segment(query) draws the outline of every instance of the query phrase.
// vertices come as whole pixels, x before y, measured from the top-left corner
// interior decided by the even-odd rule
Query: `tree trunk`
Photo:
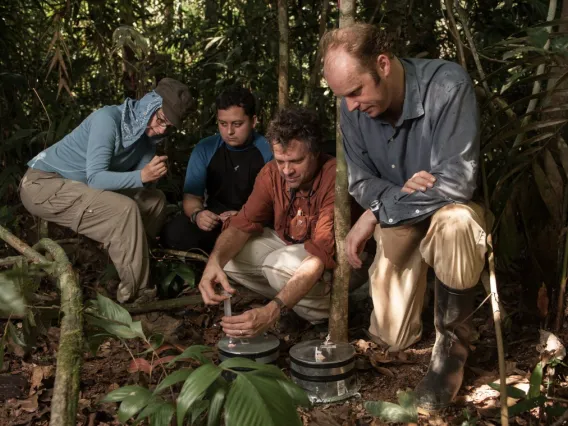
[[[288,69],[289,65],[289,40],[288,7],[288,0],[278,0],[278,16],[279,38],[279,54],[278,77],[278,100],[279,110],[287,106],[289,101]]]
[[[320,73],[321,67],[321,50],[318,46],[316,57],[313,66],[309,81],[304,93],[303,98],[302,105],[306,107],[309,106],[312,93],[313,90],[319,86],[318,82],[318,78]],[[325,32],[327,20],[329,5],[329,0],[323,0],[322,5],[320,21],[319,26],[319,36],[318,40],[320,40]]]
[[[340,128],[340,100],[336,99],[336,157],[337,161],[335,195],[335,219],[334,223],[337,265],[335,269],[331,297],[331,305],[329,323],[329,328],[332,341],[339,342],[348,342],[348,302],[350,275],[351,271],[345,252],[345,240],[350,228],[351,222],[350,197],[348,193],[348,178]],[[339,27],[346,27],[354,22],[355,5],[353,0],[342,0],[340,4],[340,12]]]

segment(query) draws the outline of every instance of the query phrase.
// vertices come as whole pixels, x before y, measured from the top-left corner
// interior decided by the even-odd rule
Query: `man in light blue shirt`
[[[457,64],[441,60],[398,58],[392,53],[385,33],[372,25],[357,24],[326,33],[322,41],[324,60],[324,76],[335,95],[341,97],[341,128],[348,170],[350,193],[366,211],[349,232],[345,245],[347,258],[354,268],[361,268],[360,252],[368,239],[374,236],[378,244],[375,261],[369,273],[370,290],[374,308],[369,333],[374,340],[396,350],[402,350],[420,339],[422,331],[421,315],[428,267],[432,267],[436,275],[435,298],[436,339],[428,372],[416,390],[419,405],[428,410],[437,410],[448,406],[459,391],[468,354],[475,289],[484,266],[486,249],[485,221],[483,207],[471,201],[476,187],[479,151],[479,117],[473,86],[466,71]]]
[[[163,78],[155,89],[139,100],[127,99],[122,105],[106,106],[92,113],[76,128],[60,141],[40,153],[28,163],[29,168],[21,182],[20,193],[23,204],[31,214],[68,228],[104,244],[117,270],[121,281],[117,291],[117,301],[124,302],[135,298],[139,290],[147,288],[149,277],[149,257],[146,236],[155,237],[159,231],[163,220],[165,197],[161,191],[145,187],[163,177],[167,171],[166,156],[156,156],[156,146],[174,127],[179,128],[193,106],[193,102],[187,86],[172,78]]]

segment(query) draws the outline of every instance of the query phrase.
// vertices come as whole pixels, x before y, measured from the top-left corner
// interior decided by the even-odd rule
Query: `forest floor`
[[[365,401],[384,401],[397,402],[397,391],[413,389],[425,375],[435,337],[431,301],[424,314],[424,330],[422,340],[401,353],[386,353],[365,338],[363,329],[367,327],[371,308],[371,301],[361,290],[351,302],[350,341],[355,347],[360,388],[358,396],[337,403],[316,405],[310,410],[298,409],[304,424],[317,426],[378,425],[386,424],[370,415],[364,408]],[[48,425],[51,405],[59,331],[56,317],[47,323],[34,348],[26,352],[13,345],[8,346],[0,376],[0,425]],[[498,380],[497,349],[490,305],[486,303],[473,315],[476,333],[465,374],[464,382],[454,407],[436,415],[419,413],[419,424],[499,425],[499,394],[487,384]],[[77,425],[118,425],[116,403],[100,403],[101,398],[110,391],[128,384],[155,384],[160,372],[149,375],[132,367],[132,354],[138,354],[146,349],[140,341],[128,341],[128,349],[119,341],[110,338],[100,346],[95,355],[86,351],[81,372],[80,396]],[[155,312],[133,317],[142,321],[145,331],[163,334],[170,350],[163,353],[164,358],[197,343],[214,347],[223,334],[218,325],[223,312],[221,308],[201,305],[167,312]],[[539,361],[539,323],[534,316],[515,314],[506,333],[506,361],[508,381],[526,390],[532,370]],[[101,247],[83,237],[80,243],[68,248],[74,265],[80,276],[86,298],[95,296],[95,291],[104,291],[109,261]],[[281,342],[278,365],[289,374],[289,348],[301,341],[325,337],[325,332],[318,333],[309,328],[303,331],[294,330],[278,336]],[[233,311],[240,312],[267,302],[261,297],[239,287],[239,295],[234,298]],[[563,367],[559,367],[550,389],[558,405],[566,405],[568,393]],[[539,409],[533,409],[513,418],[511,424],[527,425],[552,424],[555,420],[545,418]],[[29,242],[38,241],[32,220],[28,218],[16,233]],[[515,284],[507,284],[502,296],[507,308],[519,305]],[[56,298],[54,285],[43,281],[40,290]],[[70,237],[60,230],[49,228],[56,238]],[[11,250],[1,249],[0,257],[15,254]],[[565,329],[558,337],[566,343],[568,334]],[[215,349],[210,355],[215,362],[218,356]],[[480,286],[479,303],[485,299]],[[191,289],[188,294],[198,294],[197,289]],[[3,330],[6,321],[0,321]],[[22,322],[14,321],[18,328]]]

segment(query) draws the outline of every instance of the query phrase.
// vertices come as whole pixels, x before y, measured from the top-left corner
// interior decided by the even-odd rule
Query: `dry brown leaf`
[[[539,311],[539,313],[542,318],[546,318],[548,315],[549,298],[548,297],[547,289],[544,283],[542,283],[540,288],[539,289],[537,299],[537,307]]]
[[[31,413],[37,411],[38,407],[38,396],[39,395],[35,394],[34,395],[25,400],[22,400],[18,401],[20,408],[25,411]]]
[[[31,382],[30,387],[29,394],[30,396],[36,392],[40,387],[43,380],[51,377],[53,370],[53,366],[40,366],[34,365],[33,368],[31,377],[30,382]]]

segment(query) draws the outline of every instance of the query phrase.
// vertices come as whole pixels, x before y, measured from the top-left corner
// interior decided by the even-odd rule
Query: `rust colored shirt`
[[[256,179],[253,191],[242,209],[226,223],[225,227],[232,226],[248,233],[261,233],[265,226],[273,227],[281,239],[288,245],[295,243],[290,238],[290,223],[300,209],[308,222],[308,230],[307,238],[303,243],[306,251],[322,260],[326,269],[334,268],[334,208],[336,165],[336,158],[320,153],[320,168],[315,178],[309,195],[297,192],[291,206],[292,195],[274,160],[267,163],[258,175]]]

